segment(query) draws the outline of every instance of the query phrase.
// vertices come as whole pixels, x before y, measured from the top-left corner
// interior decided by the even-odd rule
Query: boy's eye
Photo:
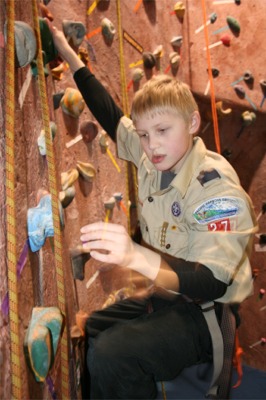
[[[139,137],[142,138],[148,137],[148,134],[146,133],[139,133]]]

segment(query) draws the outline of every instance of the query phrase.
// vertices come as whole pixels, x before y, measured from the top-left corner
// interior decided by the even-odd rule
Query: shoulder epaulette
[[[209,169],[211,170],[201,171],[197,178],[201,185],[204,186],[204,184],[215,179],[220,179],[221,177],[219,173],[214,169]]]

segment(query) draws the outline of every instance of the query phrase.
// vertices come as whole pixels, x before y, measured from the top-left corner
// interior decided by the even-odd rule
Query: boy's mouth
[[[152,156],[152,163],[155,164],[161,163],[164,159],[166,157],[163,155],[155,155],[157,156]]]

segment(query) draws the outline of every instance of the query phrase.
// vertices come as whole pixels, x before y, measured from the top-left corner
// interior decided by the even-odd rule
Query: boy
[[[151,79],[136,94],[133,101],[131,119],[125,117],[104,88],[84,65],[68,44],[62,33],[50,26],[56,47],[73,72],[76,83],[92,113],[112,139],[117,141],[118,156],[134,163],[138,169],[140,227],[145,247],[133,242],[124,228],[116,224],[97,222],[81,228],[81,241],[94,259],[137,271],[151,281],[152,292],[143,299],[130,298],[92,314],[87,323],[87,330],[89,337],[88,365],[91,379],[91,399],[151,399],[157,396],[156,381],[174,379],[183,368],[210,359],[212,352],[210,333],[199,303],[215,300],[218,315],[220,303],[241,303],[252,291],[252,280],[248,254],[255,226],[250,199],[241,187],[235,171],[223,157],[207,150],[201,138],[195,136],[201,123],[197,105],[187,85],[170,77],[162,75]],[[170,294],[169,298],[160,298],[153,293],[158,290]]]

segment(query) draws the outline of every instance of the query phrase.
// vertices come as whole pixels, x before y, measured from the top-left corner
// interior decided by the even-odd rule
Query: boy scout
[[[201,138],[195,135],[200,127],[200,117],[197,105],[187,85],[170,77],[162,75],[151,79],[137,92],[133,101],[131,119],[125,117],[104,88],[69,46],[63,34],[50,25],[56,47],[73,72],[76,83],[91,111],[117,145],[119,157],[134,163],[138,169],[139,209],[140,225],[144,246],[134,243],[124,228],[116,224],[97,222],[81,228],[81,240],[84,246],[96,260],[132,269],[149,278],[155,288],[163,288],[166,292],[180,294],[170,299],[158,299],[154,294],[141,299],[128,299],[92,314],[87,323],[89,339],[88,364],[91,380],[91,399],[151,399],[157,396],[156,381],[173,379],[185,367],[208,360],[212,352],[210,333],[199,303],[215,299],[218,313],[220,303],[240,303],[252,292],[252,279],[248,255],[255,226],[250,199],[241,187],[237,175],[231,166],[222,156],[207,150]]]

